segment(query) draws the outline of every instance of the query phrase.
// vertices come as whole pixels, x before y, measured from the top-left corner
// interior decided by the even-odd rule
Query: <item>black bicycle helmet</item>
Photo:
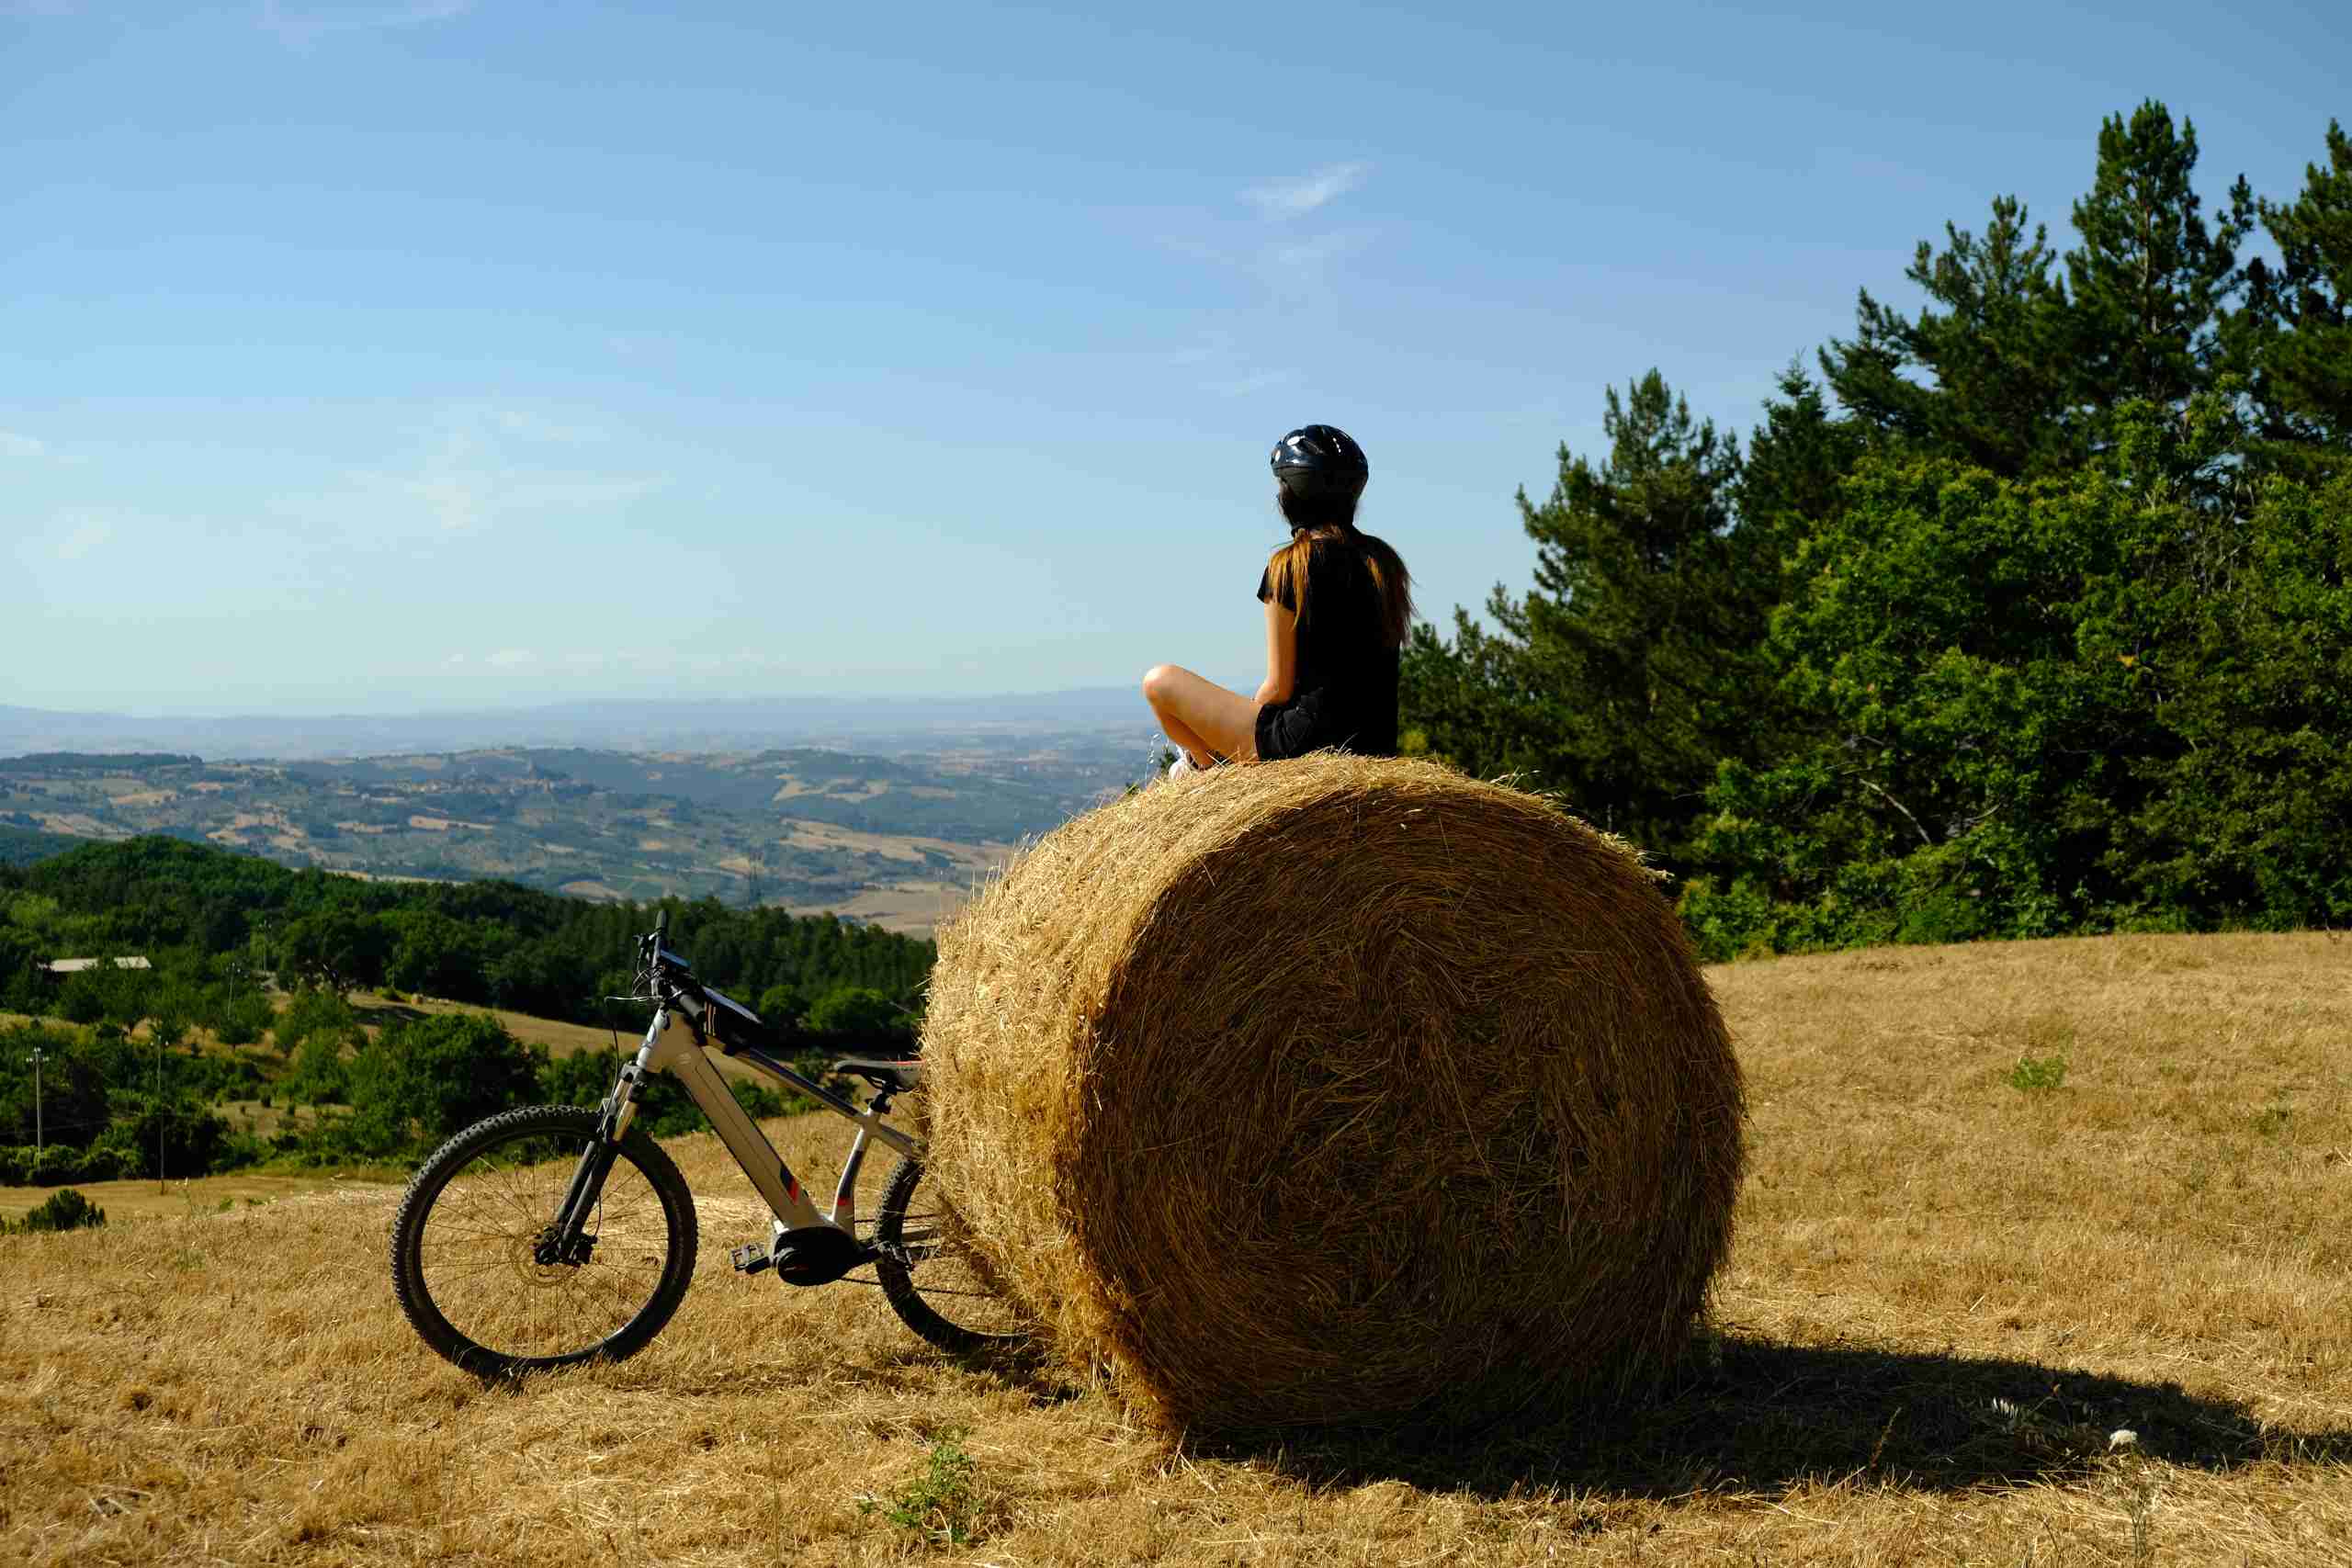
[[[1368,462],[1359,444],[1339,428],[1319,423],[1304,426],[1284,435],[1273,448],[1271,461],[1274,475],[1284,489],[1303,498],[1332,496],[1351,499],[1361,494],[1368,479]]]

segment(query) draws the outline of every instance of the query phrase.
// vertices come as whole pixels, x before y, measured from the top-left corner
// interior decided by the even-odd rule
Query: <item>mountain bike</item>
[[[435,1351],[471,1372],[504,1377],[636,1353],[668,1323],[690,1284],[697,1253],[697,1219],[686,1182],[669,1155],[632,1122],[650,1074],[673,1074],[772,1212],[770,1240],[732,1249],[734,1269],[808,1288],[853,1278],[868,1267],[891,1308],[914,1334],[953,1354],[1003,1349],[1027,1337],[1023,1325],[964,1239],[956,1215],[931,1190],[919,1138],[884,1120],[895,1098],[921,1087],[921,1061],[889,1055],[833,1059],[831,1075],[864,1080],[872,1092],[862,1107],[775,1055],[779,1043],[754,1011],[694,977],[689,961],[668,949],[668,912],[637,947],[632,999],[654,1007],[640,1046],[599,1107],[537,1106],[495,1114],[456,1134],[426,1160],[409,1182],[393,1225],[390,1254],[395,1295],[407,1318]],[[829,1208],[820,1210],[729,1089],[713,1061],[714,1052],[779,1079],[857,1126]],[[899,1154],[868,1231],[856,1217],[854,1188],[869,1146],[877,1142]]]

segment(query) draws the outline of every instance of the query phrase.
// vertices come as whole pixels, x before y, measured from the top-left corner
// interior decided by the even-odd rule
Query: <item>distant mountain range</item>
[[[226,758],[299,760],[514,747],[579,747],[641,751],[742,751],[788,746],[846,747],[871,754],[934,753],[948,750],[1017,750],[1032,741],[1082,732],[1133,730],[1138,755],[1154,728],[1147,707],[1130,686],[967,698],[759,698],[727,700],[595,700],[519,708],[389,716],[279,716],[254,715],[200,717],[62,712],[0,705],[0,757],[51,751],[170,751]]]

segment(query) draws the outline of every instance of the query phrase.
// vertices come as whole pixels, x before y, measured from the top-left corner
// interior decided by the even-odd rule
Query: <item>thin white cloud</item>
[[[1317,272],[1330,261],[1357,248],[1361,243],[1357,236],[1340,232],[1330,232],[1271,246],[1265,254],[1268,261],[1277,267],[1295,275]]]
[[[1328,311],[1340,296],[1340,263],[1367,246],[1374,231],[1335,221],[1335,202],[1364,186],[1373,169],[1369,162],[1351,161],[1264,180],[1239,190],[1237,198],[1252,211],[1249,220],[1207,220],[1199,231],[1161,236],[1163,245],[1217,269],[1253,278],[1268,302],[1288,310]],[[1291,378],[1292,371],[1227,350],[1219,344],[1189,348],[1180,361],[1198,367],[1203,390],[1224,397],[1247,396]]]
[[[487,656],[486,662],[493,667],[513,668],[530,665],[537,662],[537,657],[532,649],[508,649],[496,651]]]
[[[1239,193],[1240,199],[1258,209],[1261,215],[1277,220],[1295,218],[1315,211],[1341,196],[1361,186],[1369,172],[1368,164],[1348,163],[1328,166],[1304,175],[1281,176],[1249,187]]]
[[[277,511],[307,515],[341,531],[365,531],[386,536],[413,537],[420,529],[458,536],[496,527],[511,520],[552,514],[608,512],[661,489],[662,477],[597,471],[550,462],[546,447],[605,441],[604,433],[518,410],[461,405],[442,411],[423,434],[424,445],[404,462],[349,471],[340,484],[323,493],[279,498]]]
[[[289,46],[305,47],[331,34],[410,28],[461,17],[474,9],[475,0],[407,0],[403,3],[351,3],[347,0],[262,0],[258,26]]]
[[[53,546],[53,552],[58,559],[68,562],[81,559],[108,543],[114,536],[113,524],[103,517],[84,515],[65,520],[68,525]]]
[[[506,434],[527,439],[571,445],[586,443],[597,439],[600,433],[587,426],[558,421],[528,410],[501,408],[492,416],[499,429]]]
[[[0,458],[37,458],[48,455],[49,449],[45,443],[36,438],[13,432],[0,431]]]
[[[451,666],[464,665],[468,660],[468,657],[463,651],[451,653],[445,660],[445,664]]]

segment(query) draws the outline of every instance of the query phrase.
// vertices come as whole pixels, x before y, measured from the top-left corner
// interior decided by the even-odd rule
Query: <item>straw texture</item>
[[[1657,1372],[1679,1351],[1726,1248],[1743,1158],[1741,1077],[1721,1020],[1669,908],[1629,848],[1539,798],[1421,761],[1323,755],[1161,784],[1079,818],[1030,848],[943,933],[924,1032],[933,1168],[991,1270],[1076,1365],[1104,1368],[1139,1416],[1169,1431],[1227,1432],[1306,1424],[1477,1425],[1528,1406],[1612,1394]]]

